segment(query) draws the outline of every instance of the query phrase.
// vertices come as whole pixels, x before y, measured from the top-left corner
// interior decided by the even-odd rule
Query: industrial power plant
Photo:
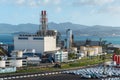
[[[61,63],[69,65],[68,67],[73,66],[71,67],[81,66],[81,64],[88,67],[94,64],[95,67],[94,68],[88,68],[80,70],[64,71],[63,72],[64,74],[68,74],[81,75],[81,78],[103,78],[107,76],[114,76],[114,70],[117,67],[115,66],[120,67],[120,56],[115,54],[111,57],[114,58],[110,60],[113,60],[109,62],[105,62],[104,63],[107,50],[110,52],[108,53],[113,53],[113,47],[108,47],[112,45],[107,45],[107,47],[106,46],[102,41],[103,40],[97,41],[93,41],[88,39],[83,41],[75,41],[74,38],[73,31],[70,29],[66,29],[65,39],[61,39],[61,34],[59,31],[55,30],[51,30],[47,27],[49,27],[48,23],[47,12],[44,10],[42,10],[40,15],[40,19],[39,30],[38,30],[34,33],[22,33],[15,35],[14,36],[13,41],[14,41],[13,45],[14,49],[11,49],[11,51],[8,50],[6,51],[3,49],[7,48],[8,49],[5,44],[0,44],[2,55],[0,55],[0,73],[4,73],[15,72],[18,70],[16,69],[20,69],[24,67],[33,66],[44,67],[44,65],[48,67],[50,67],[52,64],[52,67],[57,68],[61,68]],[[103,71],[105,68],[105,67],[106,66],[110,66],[115,67],[115,68],[113,68],[109,69],[109,67],[106,68],[107,69],[106,71],[112,70],[110,74],[108,73],[104,74],[102,73],[105,73],[105,70]],[[104,65],[106,65],[103,67],[97,67],[96,68],[96,63],[98,65],[98,63]],[[6,52],[7,54],[7,51],[9,52],[9,55],[6,56],[6,55],[2,53]],[[98,68],[98,72],[96,73],[95,74],[94,69],[97,70],[97,68]],[[89,59],[91,63],[88,63],[88,66],[87,63]],[[115,75],[118,76],[120,73],[116,73]],[[80,60],[80,59],[84,61],[82,63]],[[94,61],[95,59],[95,63]],[[49,62],[49,66],[48,64]]]

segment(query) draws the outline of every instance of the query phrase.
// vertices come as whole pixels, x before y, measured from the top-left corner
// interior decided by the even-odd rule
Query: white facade
[[[1,60],[0,63],[0,68],[11,67],[22,67],[23,65],[23,60]]]
[[[56,36],[43,36],[45,37],[40,36],[36,36],[30,35],[32,36],[27,35],[25,36],[15,36],[14,39],[14,49],[17,50],[31,49],[35,49],[36,53],[42,53],[48,51],[53,51],[57,49],[56,46]]]
[[[68,52],[58,51],[56,51],[58,52],[54,54],[55,62],[67,62],[68,60]]]
[[[11,60],[10,63],[11,61],[11,66],[20,67],[24,66],[22,64],[22,60]]]
[[[57,49],[56,46],[56,36],[46,36],[48,37],[44,37],[44,51],[53,51]]]
[[[4,68],[5,66],[5,62],[6,61],[2,60],[0,62],[0,68]]]

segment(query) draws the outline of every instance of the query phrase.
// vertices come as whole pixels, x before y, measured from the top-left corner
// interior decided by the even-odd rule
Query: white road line
[[[10,77],[8,77],[8,79],[13,79]]]
[[[19,78],[19,76],[16,76],[16,78]]]
[[[16,76],[10,77],[0,78],[0,80],[2,80],[12,79],[21,78],[31,77],[44,76],[57,74],[61,74],[63,72],[51,72],[53,73],[48,73],[36,74],[26,75],[20,76]]]
[[[41,74],[43,76],[46,74]]]
[[[0,78],[0,80],[5,80],[2,78]]]
[[[2,79],[7,79],[7,77],[6,77]]]
[[[53,73],[48,73],[50,75]]]
[[[38,74],[38,76],[41,76],[41,74]]]

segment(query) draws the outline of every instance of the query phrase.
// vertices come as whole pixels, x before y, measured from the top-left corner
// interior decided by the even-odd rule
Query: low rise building
[[[68,60],[68,52],[61,51],[57,51],[54,55],[55,62],[67,62]]]

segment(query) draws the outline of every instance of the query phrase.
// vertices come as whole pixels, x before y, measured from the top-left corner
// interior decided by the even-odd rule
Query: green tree
[[[114,53],[117,53],[115,54],[120,55],[120,49],[116,48],[115,50],[114,48]]]
[[[76,54],[74,53],[69,53],[68,55],[68,59],[75,59],[76,58]]]

